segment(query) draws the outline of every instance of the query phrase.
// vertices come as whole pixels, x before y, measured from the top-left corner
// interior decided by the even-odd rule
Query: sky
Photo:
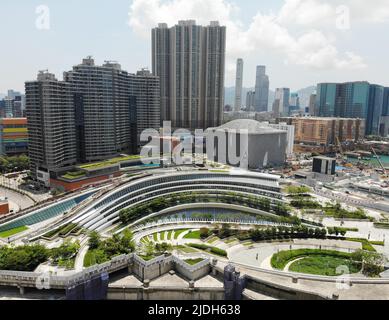
[[[254,87],[256,65],[266,65],[271,89],[288,86],[293,91],[322,82],[366,81],[389,86],[389,43],[388,39],[389,25],[389,0],[166,0],[0,0],[0,93],[5,93],[9,88],[24,92],[24,82],[35,79],[39,70],[49,70],[61,80],[63,71],[69,70],[87,56],[91,54],[99,65],[106,60],[118,61],[126,71],[135,72],[144,67],[151,68],[151,28],[163,21],[173,26],[178,20],[193,19],[199,24],[207,24],[212,20],[218,20],[227,27],[226,86],[235,86],[236,58],[244,58],[244,87]]]

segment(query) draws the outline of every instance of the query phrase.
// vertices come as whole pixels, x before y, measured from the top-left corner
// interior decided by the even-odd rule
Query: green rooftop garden
[[[81,165],[78,166],[78,168],[86,170],[94,170],[118,164],[123,161],[136,160],[140,159],[142,157],[139,155],[130,155],[132,156],[118,157],[99,162]]]

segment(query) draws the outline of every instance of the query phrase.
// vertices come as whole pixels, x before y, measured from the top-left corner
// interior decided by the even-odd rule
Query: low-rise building
[[[0,121],[0,154],[9,156],[26,153],[28,152],[28,137],[27,122],[27,118],[2,118]]]
[[[308,117],[282,117],[277,119],[277,123],[285,123],[289,125],[293,125],[295,128],[295,143],[301,143],[313,145],[322,145],[327,146],[345,142],[354,142],[363,138],[365,131],[365,120],[361,119],[343,118]]]

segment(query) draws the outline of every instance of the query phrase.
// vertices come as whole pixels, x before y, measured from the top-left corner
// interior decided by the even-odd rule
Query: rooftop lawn
[[[131,155],[133,156],[118,157],[99,162],[82,165],[78,166],[78,168],[88,170],[93,170],[98,169],[117,164],[124,161],[135,160],[139,159],[142,157],[139,155]]]
[[[1,232],[0,233],[0,238],[7,238],[14,235],[22,232],[28,230],[28,227],[24,226],[20,226],[22,227],[19,227],[12,229]]]

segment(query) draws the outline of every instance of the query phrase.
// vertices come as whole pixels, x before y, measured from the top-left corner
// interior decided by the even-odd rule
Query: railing
[[[217,220],[219,219],[201,219],[184,218],[180,219],[165,219],[150,223],[137,226],[132,228],[132,232],[136,232],[151,228],[156,227],[163,225],[174,224],[183,224],[187,223],[200,224],[220,224],[218,223],[227,224],[248,225],[271,226],[279,226],[292,227],[293,225],[285,223],[279,223],[262,220],[251,220],[253,221],[245,220],[223,219]]]
[[[12,271],[0,271],[0,284],[10,284],[34,286],[42,285],[42,287],[55,288],[64,288],[84,282],[84,281],[104,272],[112,273],[129,265],[134,257],[134,254],[129,254],[116,257],[109,261],[102,264],[90,267],[80,272],[67,276],[62,276],[54,275],[49,272],[45,273]]]

